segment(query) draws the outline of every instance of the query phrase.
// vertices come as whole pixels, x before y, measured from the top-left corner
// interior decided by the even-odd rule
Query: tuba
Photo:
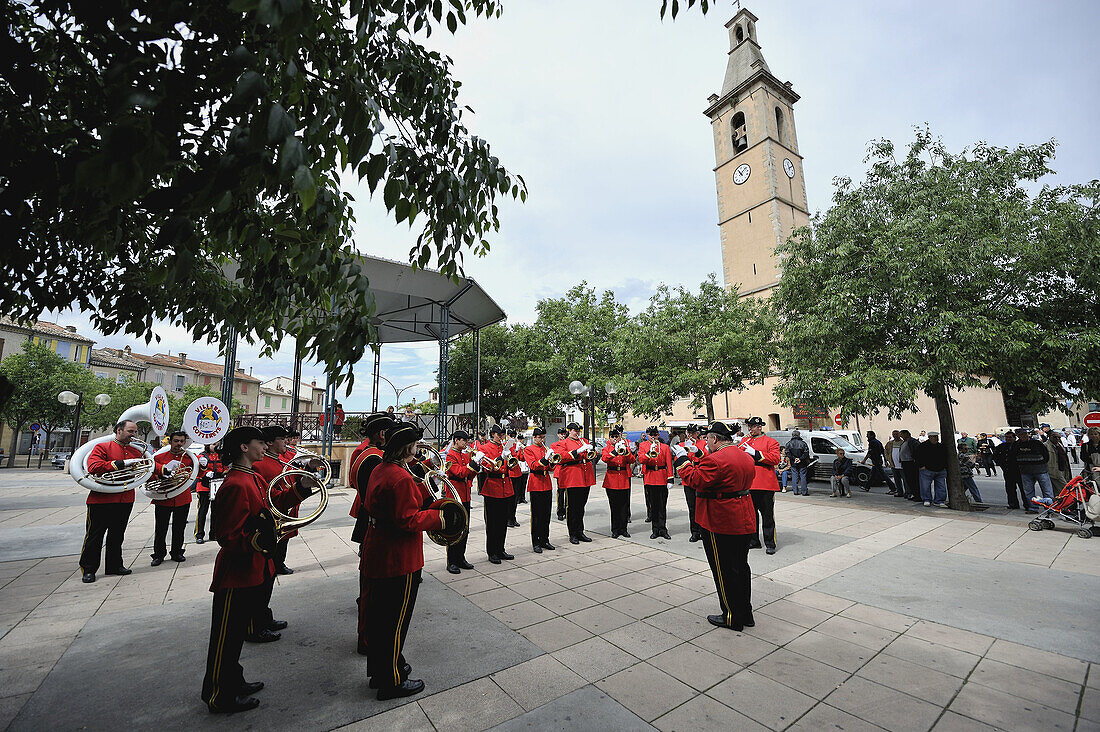
[[[326,509],[329,498],[328,494],[332,473],[331,465],[327,459],[318,454],[300,450],[291,461],[285,464],[282,472],[270,481],[265,497],[265,501],[273,522],[276,541],[281,542],[291,533],[316,521]],[[272,491],[280,481],[285,481],[289,484],[301,481],[309,485],[312,491],[320,495],[320,501],[312,513],[306,516],[297,517],[281,512],[272,497]],[[320,461],[320,466],[316,472],[296,466],[301,461],[309,462],[315,460]]]
[[[416,455],[425,455],[417,471],[413,470],[408,462],[404,464],[405,469],[417,481],[423,484],[433,498],[433,507],[438,508],[440,502],[454,502],[460,507],[465,518],[462,526],[443,530],[433,530],[425,532],[434,543],[443,546],[450,546],[458,542],[466,532],[469,524],[469,517],[459,493],[451,481],[447,478],[445,470],[447,463],[439,451],[423,441],[416,444]]]
[[[89,441],[75,450],[69,461],[69,474],[78,484],[90,490],[105,493],[121,493],[140,487],[151,478],[155,468],[152,449],[146,442],[134,439],[129,443],[142,452],[143,456],[138,463],[98,475],[91,475],[87,469],[87,459],[94,446],[114,439],[113,434]],[[168,427],[168,398],[162,387],[156,385],[151,393],[149,402],[131,407],[115,421],[149,422],[158,436],[164,436]]]

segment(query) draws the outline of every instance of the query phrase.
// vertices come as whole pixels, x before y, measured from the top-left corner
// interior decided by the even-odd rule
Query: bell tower
[[[775,247],[787,239],[793,230],[809,223],[806,193],[793,116],[793,106],[799,99],[790,82],[781,82],[770,71],[757,40],[757,17],[743,8],[725,25],[729,32],[730,48],[721,94],[711,94],[705,113],[711,121],[716,160],[715,172],[724,281],[727,288],[736,288],[741,295],[766,297],[778,281],[782,266],[774,254]]]

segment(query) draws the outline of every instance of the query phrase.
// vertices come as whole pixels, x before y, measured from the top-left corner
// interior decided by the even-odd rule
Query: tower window
[[[739,153],[748,148],[747,135],[747,129],[745,116],[743,112],[737,112],[733,117],[731,121],[731,134],[733,146],[735,153]]]
[[[788,144],[784,115],[782,109],[776,105],[775,110],[777,137],[778,141],[783,144]]]
[[[738,25],[735,30],[735,34],[737,42],[740,43],[744,40],[744,32],[742,26]]]

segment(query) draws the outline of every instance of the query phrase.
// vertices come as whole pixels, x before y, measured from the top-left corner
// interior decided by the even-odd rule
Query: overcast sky
[[[659,282],[696,286],[709,272],[721,272],[711,128],[703,112],[709,95],[720,91],[729,44],[724,24],[735,12],[733,1],[720,2],[704,17],[696,10],[662,22],[657,15],[661,0],[505,0],[502,18],[473,23],[453,36],[439,31],[427,43],[452,57],[464,102],[476,110],[468,122],[509,169],[524,176],[530,190],[526,204],[502,203],[502,227],[487,258],[466,260],[466,269],[506,311],[512,321],[532,322],[538,299],[558,296],[582,279],[638,310]],[[774,76],[791,82],[802,98],[793,110],[812,213],[828,207],[834,176],[860,177],[868,141],[886,136],[904,147],[915,125],[927,123],[954,150],[981,140],[1006,145],[1059,141],[1053,184],[1086,181],[1098,177],[1097,115],[1100,74],[1095,35],[1100,25],[1100,3],[1093,0],[1037,2],[998,0],[949,2],[754,0],[743,5],[758,16],[757,37]],[[352,185],[357,200],[357,246],[363,252],[404,260],[415,236],[387,221],[382,205]],[[400,386],[420,382],[423,386],[406,393],[424,399],[433,383],[438,354],[434,346],[383,347],[382,373]],[[160,347],[95,334],[82,314],[62,313],[54,318],[96,338],[98,347],[131,344],[137,351],[184,351],[197,358],[219,361],[216,348],[191,343],[187,333],[165,327]],[[237,356],[261,378],[291,374],[291,355],[262,360],[243,342]],[[344,406],[351,411],[370,408],[369,359],[356,368],[359,385]],[[306,366],[304,374],[321,380],[321,368]],[[379,396],[382,405],[394,403],[392,390]]]

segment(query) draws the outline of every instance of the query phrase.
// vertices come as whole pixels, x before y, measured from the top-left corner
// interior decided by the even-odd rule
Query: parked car
[[[862,465],[858,463],[866,457],[866,451],[854,445],[836,431],[810,430],[799,430],[801,438],[809,445],[811,451],[818,461],[811,470],[807,478],[830,482],[832,474],[832,466],[838,448],[843,448],[847,454],[856,464],[852,474],[852,482],[862,484],[869,478],[871,471],[870,464]],[[791,440],[791,430],[768,431],[766,434],[784,446]]]
[[[57,469],[64,469],[71,455],[71,451],[61,451],[52,453],[50,462],[53,467]]]

